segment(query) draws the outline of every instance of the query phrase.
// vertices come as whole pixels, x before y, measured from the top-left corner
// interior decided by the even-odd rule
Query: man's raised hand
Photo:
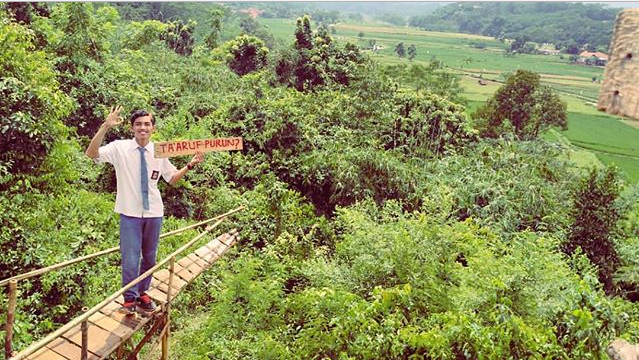
[[[189,168],[191,168],[196,165],[202,162],[204,158],[204,153],[200,152],[202,151],[197,151],[194,155],[189,163]]]
[[[120,115],[121,109],[122,111],[122,106],[114,106],[116,107],[111,107],[110,112],[105,121],[103,125],[108,129],[110,129],[116,126],[121,124],[123,122],[123,118]]]

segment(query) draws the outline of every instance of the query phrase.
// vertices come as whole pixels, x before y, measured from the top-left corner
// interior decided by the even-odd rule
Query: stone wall
[[[604,80],[600,92],[597,108],[608,113],[633,118],[639,120],[639,9],[626,9],[618,13],[611,45],[609,61],[605,69]]]

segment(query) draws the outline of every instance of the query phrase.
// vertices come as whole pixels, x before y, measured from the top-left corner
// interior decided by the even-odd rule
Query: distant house
[[[538,52],[539,54],[546,55],[558,55],[560,54],[560,50],[552,49],[539,49]]]
[[[253,8],[249,8],[247,9],[243,9],[239,10],[240,13],[244,13],[248,15],[252,18],[254,19],[260,16],[264,11],[259,9]]]
[[[609,59],[608,55],[600,52],[596,52],[582,51],[579,55],[577,62],[583,64],[590,65],[605,66]]]

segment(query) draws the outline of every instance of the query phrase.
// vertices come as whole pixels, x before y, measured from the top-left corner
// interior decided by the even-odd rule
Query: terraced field
[[[443,62],[451,72],[461,75],[465,98],[469,99],[467,109],[470,114],[500,87],[505,75],[518,69],[526,69],[540,74],[543,83],[553,87],[568,104],[568,131],[551,131],[544,137],[559,142],[567,140],[573,147],[575,162],[581,167],[596,166],[613,163],[620,167],[629,181],[639,182],[639,145],[636,145],[639,138],[639,121],[629,121],[597,111],[595,107],[605,68],[570,64],[567,55],[546,56],[521,54],[513,56],[506,56],[505,45],[493,38],[476,35],[425,31],[414,28],[389,26],[384,24],[354,24],[342,23],[335,26],[334,39],[339,42],[352,42],[366,48],[371,39],[382,49],[373,53],[369,51],[370,57],[383,64],[410,64],[409,60],[398,58],[394,52],[397,43],[403,42],[406,47],[414,43],[418,53],[412,64],[427,64],[433,57]],[[285,42],[291,42],[295,27],[295,21],[290,19],[259,19],[275,37]],[[480,85],[477,80],[480,75],[486,81],[486,85]]]

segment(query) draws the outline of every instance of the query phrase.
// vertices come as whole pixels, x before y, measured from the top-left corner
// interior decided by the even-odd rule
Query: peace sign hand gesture
[[[114,107],[111,107],[110,112],[105,121],[102,125],[107,128],[107,130],[119,125],[123,122],[123,118],[120,115],[121,109],[122,111],[122,106],[118,106]]]

